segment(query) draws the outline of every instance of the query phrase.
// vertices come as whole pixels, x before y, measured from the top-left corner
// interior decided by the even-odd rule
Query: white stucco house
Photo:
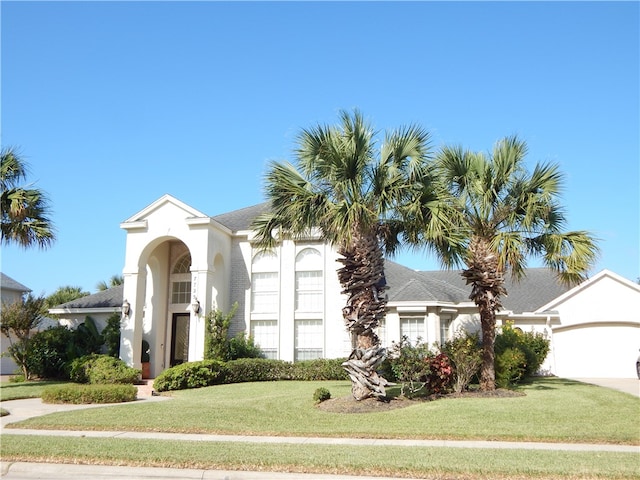
[[[32,290],[7,275],[0,273],[0,300],[3,305],[9,305],[18,302],[22,302],[24,297]],[[0,351],[2,356],[0,358],[0,374],[5,375],[12,374],[16,371],[17,367],[15,363],[6,353],[9,347],[10,343],[8,338],[0,333]]]
[[[211,217],[167,194],[123,222],[120,227],[126,231],[126,247],[122,286],[62,305],[51,311],[70,324],[80,323],[88,313],[101,325],[115,311],[122,313],[121,358],[139,369],[142,339],[151,345],[151,377],[175,364],[202,359],[204,348],[204,316],[213,309],[228,311],[236,301],[239,307],[233,320],[231,334],[242,332],[252,335],[268,357],[292,361],[322,357],[329,358],[346,357],[352,351],[341,313],[344,303],[335,271],[340,267],[335,250],[317,238],[282,242],[273,252],[259,252],[252,244],[251,220],[269,207],[266,203]],[[572,290],[561,287],[547,269],[529,269],[525,280],[517,284],[507,283],[508,296],[503,299],[504,309],[498,314],[499,322],[510,320],[520,329],[544,332],[551,340],[551,351],[543,367],[546,372],[566,377],[635,377],[635,362],[640,344],[640,286],[609,271],[602,271]],[[380,327],[379,336],[386,346],[406,335],[413,340],[420,338],[430,344],[450,338],[458,329],[479,330],[478,310],[468,298],[470,291],[457,271],[420,272],[387,260],[385,270],[388,289],[388,312]]]

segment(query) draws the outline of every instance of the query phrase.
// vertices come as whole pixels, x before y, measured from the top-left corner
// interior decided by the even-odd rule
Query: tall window
[[[295,275],[296,286],[295,307],[296,312],[323,312],[323,279],[322,258],[318,250],[311,248],[305,248],[296,256]]]
[[[271,252],[260,252],[254,258],[252,264],[252,283],[251,287],[252,303],[252,313],[277,313],[278,309],[279,289],[277,256]]]
[[[424,316],[407,316],[400,318],[400,322],[401,336],[406,336],[414,345],[419,340],[425,344],[427,340],[425,333]]]
[[[451,337],[451,326],[452,320],[450,316],[440,316],[440,343],[443,344],[447,342]]]
[[[295,319],[295,348],[294,357],[295,361],[307,360],[321,358],[323,353],[323,328],[321,319]]]
[[[278,359],[278,329],[276,320],[251,320],[251,335],[256,343],[267,358],[272,359]]]
[[[191,276],[190,272],[191,260],[191,255],[188,253],[180,257],[174,266],[171,277],[171,304],[179,304],[190,303],[191,299]]]

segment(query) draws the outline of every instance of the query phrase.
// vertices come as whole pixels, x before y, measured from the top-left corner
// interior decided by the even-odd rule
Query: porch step
[[[153,390],[153,379],[142,379],[139,383],[135,385],[138,391],[137,396],[138,398],[145,397],[151,397]]]

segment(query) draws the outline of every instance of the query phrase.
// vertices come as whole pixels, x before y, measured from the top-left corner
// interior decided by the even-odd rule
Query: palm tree
[[[375,372],[386,356],[375,331],[386,310],[384,254],[393,254],[406,234],[403,222],[404,215],[411,210],[414,217],[424,211],[421,200],[426,191],[427,159],[430,153],[428,133],[418,126],[411,126],[386,133],[380,149],[376,148],[376,134],[357,110],[352,114],[342,111],[339,126],[319,126],[302,130],[297,139],[294,164],[272,162],[266,177],[266,194],[272,210],[254,220],[253,227],[257,233],[257,245],[264,249],[272,248],[283,237],[300,238],[316,228],[325,240],[336,247],[343,265],[336,273],[348,301],[342,311],[345,323],[351,334],[353,350],[349,358],[343,365],[352,380],[352,394],[357,401],[371,396],[384,397],[387,381]]]
[[[471,287],[470,297],[478,307],[481,321],[483,352],[480,385],[482,390],[495,390],[494,351],[496,313],[501,307],[501,298],[507,294],[504,284],[504,275],[509,274],[516,280],[524,276],[527,258],[539,256],[544,264],[556,272],[560,281],[567,285],[573,285],[583,281],[599,252],[596,240],[586,231],[564,231],[566,220],[564,212],[558,200],[564,178],[555,164],[537,164],[531,173],[525,167],[524,161],[527,151],[526,143],[514,136],[498,141],[490,155],[466,151],[459,147],[444,147],[436,158],[436,173],[441,184],[440,208],[447,211],[446,217],[455,225],[455,229],[430,227],[423,234],[446,267],[464,266],[462,275]]]
[[[110,279],[108,283],[105,281],[101,281],[97,283],[96,287],[98,291],[104,291],[110,288],[117,286],[122,285],[124,280],[122,275],[113,275]]]
[[[6,148],[0,154],[0,179],[1,189],[0,198],[2,217],[0,228],[3,245],[14,243],[26,248],[35,245],[41,248],[45,248],[51,245],[55,238],[53,226],[49,218],[49,207],[47,198],[41,190],[18,185],[25,179],[27,173],[25,161],[11,148]]]

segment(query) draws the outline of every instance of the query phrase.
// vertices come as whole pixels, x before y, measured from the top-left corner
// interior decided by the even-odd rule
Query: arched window
[[[171,304],[188,304],[191,300],[191,276],[190,272],[191,260],[191,255],[186,253],[177,260],[172,270],[171,281]]]
[[[274,252],[261,252],[254,256],[252,263],[252,276],[251,283],[252,305],[252,312],[257,313],[277,313],[278,309],[278,295],[279,291],[278,278],[278,259]]]
[[[323,272],[322,257],[319,251],[313,248],[305,248],[297,254],[295,266],[296,290],[295,306],[296,312],[323,312]]]

